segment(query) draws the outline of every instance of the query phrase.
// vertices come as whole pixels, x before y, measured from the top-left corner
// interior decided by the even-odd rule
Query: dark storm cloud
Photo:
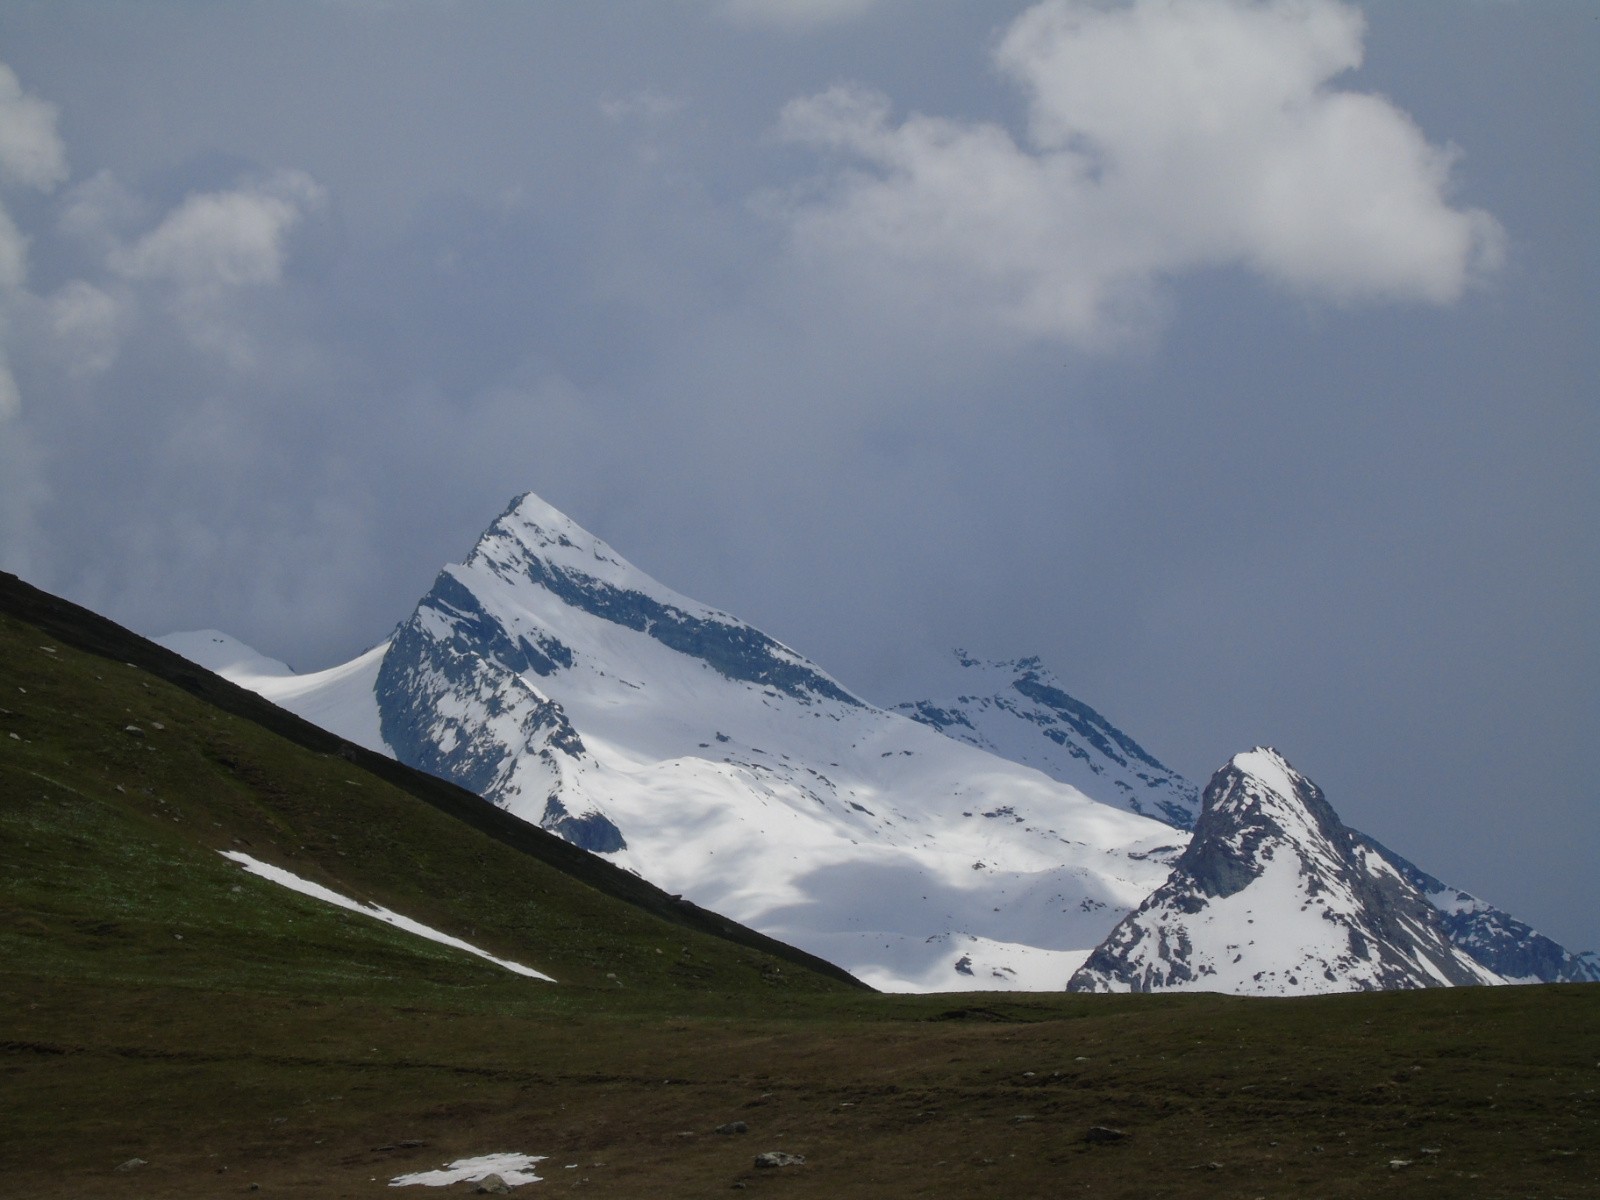
[[[681,6],[617,2],[592,6],[333,3],[121,6],[0,4],[0,55],[18,77],[0,145],[44,146],[49,110],[63,166],[0,182],[25,271],[2,302],[17,411],[0,428],[0,562],[150,632],[217,625],[302,668],[329,664],[381,638],[514,493],[532,487],[669,585],[761,624],[876,700],[915,696],[951,643],[999,656],[1041,653],[1070,687],[1180,769],[1200,777],[1255,741],[1274,741],[1356,825],[1573,944],[1600,943],[1586,855],[1600,839],[1581,753],[1600,705],[1595,689],[1597,277],[1595,25],[1583,5],[1367,6],[1286,5],[960,5],[698,0]],[[1143,78],[1170,79],[1200,42],[1228,65],[1229,88],[1092,111]],[[1078,56],[1128,66],[1082,96],[1066,94]],[[1208,94],[1226,120],[1196,122]]]

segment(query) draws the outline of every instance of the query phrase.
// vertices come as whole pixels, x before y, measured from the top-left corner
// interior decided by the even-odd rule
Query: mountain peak
[[[1167,881],[1117,926],[1068,983],[1075,991],[1143,991],[1163,988],[1267,994],[1430,987],[1502,981],[1452,944],[1437,907],[1378,851],[1342,824],[1320,789],[1271,748],[1259,747],[1233,757],[1208,783],[1192,841],[1177,860]]]
[[[1273,747],[1257,746],[1251,750],[1235,754],[1230,760],[1229,765],[1240,772],[1259,780],[1281,795],[1291,797],[1309,782],[1294,769],[1283,755]]]
[[[238,639],[214,629],[170,633],[158,639],[158,643],[215,673],[230,678],[280,678],[294,676],[294,670],[287,664],[262,654]]]
[[[898,704],[896,710],[953,738],[1032,767],[1118,807],[1185,830],[1193,826],[1199,803],[1198,788],[1163,764],[1094,709],[1067,693],[1037,655],[1001,661],[981,659],[960,648],[953,650],[954,669],[945,682],[943,697]]]
[[[480,536],[465,565],[471,566],[483,564],[500,573],[520,574],[528,559],[542,559],[617,584],[634,583],[647,578],[601,539],[531,491],[517,496]]]

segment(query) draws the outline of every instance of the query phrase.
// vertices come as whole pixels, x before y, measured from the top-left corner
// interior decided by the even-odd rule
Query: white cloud
[[[806,29],[860,17],[876,5],[880,0],[722,0],[722,9],[729,18],[741,23],[766,25],[789,29]]]
[[[0,306],[13,294],[21,291],[26,285],[27,238],[19,231],[4,209],[0,207]]]
[[[614,124],[634,120],[648,124],[653,124],[669,120],[683,111],[685,104],[683,98],[651,90],[644,90],[625,95],[609,95],[602,98],[600,104],[601,113]]]
[[[129,317],[128,302],[84,280],[76,280],[60,288],[45,304],[45,318],[57,350],[64,360],[69,374],[80,376],[100,374],[109,369],[117,357]]]
[[[68,176],[64,148],[56,132],[56,107],[24,92],[14,71],[0,62],[0,184],[27,187],[48,192]],[[11,369],[8,352],[13,310],[27,302],[27,241],[4,208],[0,206],[0,424],[19,416],[22,406],[20,390]]]
[[[136,229],[151,222],[154,214],[148,203],[134,193],[109,171],[102,170],[67,190],[62,197],[56,224],[61,233],[87,246],[97,257],[106,258]]]
[[[0,424],[17,416],[21,409],[20,394],[14,377],[6,361],[0,356]]]
[[[326,203],[326,191],[304,172],[285,170],[231,190],[191,194],[147,232],[128,243],[118,240],[113,226],[118,215],[118,189],[111,185],[78,199],[76,232],[110,243],[107,265],[132,288],[127,306],[143,305],[152,289],[166,288],[166,307],[192,345],[239,370],[253,370],[259,363],[258,315],[249,296],[281,282],[293,232]],[[124,314],[111,312],[99,306],[79,313],[82,335],[95,338],[102,353],[119,334]]]
[[[49,191],[67,178],[67,164],[63,145],[56,132],[56,107],[24,92],[15,73],[6,64],[0,64],[0,182]]]
[[[188,289],[206,290],[277,283],[281,278],[288,236],[308,213],[324,204],[324,190],[302,171],[281,171],[260,183],[230,191],[191,195],[133,245],[115,251],[110,258],[113,268],[130,279],[169,281]]]
[[[1074,0],[1044,0],[1017,18],[997,47],[996,62],[1030,99],[1024,140],[999,126],[914,115],[896,123],[886,98],[843,86],[786,106],[779,131],[849,161],[826,179],[822,193],[789,203],[795,248],[895,302],[1036,335],[1093,344],[1144,328],[1166,277],[1208,266],[1241,265],[1295,292],[1342,302],[1397,300],[1450,303],[1499,258],[1501,230],[1486,212],[1453,208],[1448,198],[1454,152],[1431,145],[1408,116],[1384,98],[1330,87],[1330,80],[1361,63],[1364,28],[1360,13],[1337,0],[1139,0],[1117,8]]]

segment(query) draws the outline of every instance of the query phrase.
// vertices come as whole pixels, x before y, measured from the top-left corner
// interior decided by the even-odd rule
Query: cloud
[[[648,89],[624,95],[607,95],[600,100],[600,111],[610,122],[619,123],[635,120],[649,125],[671,119],[683,111],[686,102],[680,97]]]
[[[259,314],[251,312],[248,297],[282,282],[293,233],[328,202],[324,188],[303,171],[282,170],[230,190],[191,194],[148,231],[129,242],[119,242],[109,228],[117,208],[115,187],[102,187],[96,194],[79,197],[72,214],[81,235],[92,237],[97,233],[112,244],[105,261],[114,273],[138,291],[133,303],[163,299],[177,325],[196,348],[238,370],[252,370],[260,365]],[[115,327],[99,320],[100,329],[115,333]]]
[[[722,0],[721,9],[730,19],[744,24],[773,26],[788,29],[806,29],[858,18],[877,5],[880,0]]]
[[[14,71],[0,63],[0,184],[25,187],[48,192],[68,176],[64,147],[56,132],[56,107],[24,92]],[[11,368],[8,344],[14,309],[27,302],[27,241],[4,208],[0,206],[0,425],[18,417],[22,408],[21,393]]]
[[[5,361],[0,361],[0,424],[17,416],[21,410],[21,396],[14,377]]]
[[[154,214],[148,203],[134,193],[108,170],[102,170],[74,185],[63,194],[56,222],[57,229],[70,239],[87,247],[96,260],[103,262],[138,228],[150,224]]]
[[[4,209],[0,207],[0,307],[4,306],[7,299],[25,288],[27,272],[27,239],[18,229]]]
[[[76,280],[65,285],[50,297],[45,305],[45,317],[54,347],[65,363],[69,375],[80,376],[97,375],[109,369],[116,359],[130,315],[128,301],[86,281]]]
[[[16,75],[8,66],[0,63],[0,182],[49,191],[67,178],[67,167],[64,147],[56,132],[56,107],[24,92]]]
[[[1029,335],[1095,345],[1146,329],[1160,305],[1162,281],[1207,267],[1241,266],[1293,292],[1342,303],[1385,301],[1450,303],[1499,260],[1503,234],[1490,214],[1449,203],[1454,151],[1431,145],[1409,117],[1383,97],[1332,88],[1330,81],[1361,63],[1364,28],[1360,12],[1336,0],[1141,0],[1115,8],[1072,0],[1046,0],[1021,14],[1000,40],[994,61],[1029,99],[1027,130],[1021,142],[999,124],[956,121],[914,114],[896,123],[888,99],[849,85],[789,103],[779,120],[780,135],[826,152],[836,162],[817,193],[790,199],[783,213],[801,258],[842,274],[850,285],[929,315],[939,311]]]
[[[309,213],[325,203],[324,189],[302,171],[281,171],[258,183],[230,191],[192,194],[141,239],[112,253],[111,266],[125,277],[138,280],[163,280],[191,289],[212,289],[274,284],[281,279],[289,234]]]

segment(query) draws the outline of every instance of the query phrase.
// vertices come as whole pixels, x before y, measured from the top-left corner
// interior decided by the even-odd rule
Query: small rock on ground
[[[1097,1125],[1090,1128],[1084,1135],[1084,1140],[1093,1143],[1108,1143],[1122,1140],[1128,1136],[1125,1132],[1119,1129],[1101,1125]]]
[[[754,1166],[758,1168],[778,1168],[796,1165],[804,1165],[806,1160],[803,1156],[795,1155],[780,1151],[764,1152],[754,1158]]]

